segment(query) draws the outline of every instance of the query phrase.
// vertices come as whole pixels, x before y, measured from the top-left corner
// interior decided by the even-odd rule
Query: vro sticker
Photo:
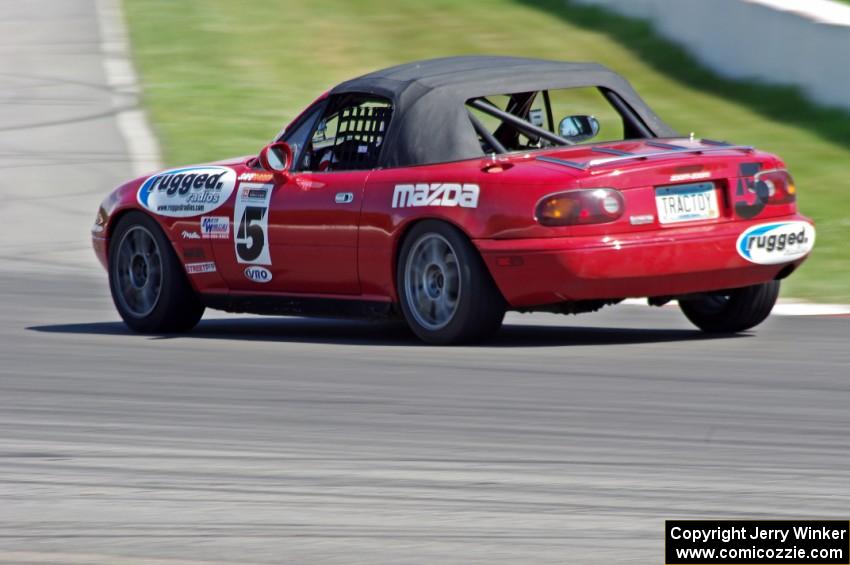
[[[793,261],[803,257],[812,250],[815,240],[815,228],[808,222],[794,221],[792,222],[779,222],[755,225],[745,230],[739,237],[736,244],[737,251],[741,257],[753,263],[765,265],[779,264]]]
[[[261,266],[251,266],[244,269],[244,274],[247,279],[257,283],[269,283],[272,279],[272,272]]]

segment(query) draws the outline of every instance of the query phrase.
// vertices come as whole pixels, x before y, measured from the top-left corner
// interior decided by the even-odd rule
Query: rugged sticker
[[[200,234],[203,239],[226,239],[229,237],[230,229],[230,221],[228,217],[224,216],[205,216],[201,218],[200,225],[201,230]]]
[[[250,266],[244,269],[244,276],[251,281],[258,283],[269,283],[272,279],[272,272],[261,266]]]
[[[189,274],[194,274],[209,273],[216,272],[216,266],[214,262],[199,262],[195,263],[189,263],[185,264],[186,272]]]
[[[193,167],[164,171],[148,178],[138,190],[137,199],[140,205],[158,215],[172,217],[191,217],[211,212],[223,204],[233,192],[236,182],[236,174],[234,170],[226,167],[208,166],[206,167]]]
[[[236,256],[239,263],[244,263],[264,265],[271,265],[268,236],[268,211],[273,185],[267,184],[246,183],[242,182],[235,202],[233,223],[234,227],[234,241]]]
[[[392,208],[435,206],[477,208],[480,188],[475,184],[434,183],[430,184],[421,183],[419,184],[401,184],[395,186],[392,201]]]
[[[736,244],[736,248],[740,256],[748,261],[759,264],[768,265],[790,262],[803,257],[812,250],[815,240],[815,228],[807,222],[794,221],[792,222],[777,222],[753,226],[743,232],[739,237]]]

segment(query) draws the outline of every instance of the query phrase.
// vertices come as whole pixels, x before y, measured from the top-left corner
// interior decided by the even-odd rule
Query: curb
[[[767,84],[796,86],[814,103],[850,111],[850,74],[835,70],[846,68],[846,54],[850,48],[850,5],[832,0],[606,0],[572,0],[580,4],[597,6],[628,17],[649,21],[657,34],[683,47],[704,65],[722,76],[737,80],[750,81],[755,80]]]
[[[838,317],[850,316],[850,305],[844,304],[813,303],[802,300],[801,299],[780,299],[772,310],[771,315],[788,316],[840,316]],[[647,306],[646,300],[637,298],[629,298],[620,303],[624,305],[635,306]],[[678,303],[674,300],[664,305],[664,307],[676,307]]]
[[[141,176],[162,168],[161,153],[158,141],[151,128],[141,104],[141,87],[130,56],[129,42],[121,6],[120,0],[96,0],[95,5],[101,41],[100,46],[103,56],[102,61],[107,83],[112,93],[113,108],[120,109],[116,115],[117,127],[126,144],[134,176]]]

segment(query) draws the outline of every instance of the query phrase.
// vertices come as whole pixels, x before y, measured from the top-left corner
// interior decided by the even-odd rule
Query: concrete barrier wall
[[[813,101],[850,110],[850,5],[820,0],[574,0],[578,3],[599,6],[624,15],[649,19],[660,34],[683,45],[700,61],[722,75],[734,78],[754,78],[766,82],[799,86]]]

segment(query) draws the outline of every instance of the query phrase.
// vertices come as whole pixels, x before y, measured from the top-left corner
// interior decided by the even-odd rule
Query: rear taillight
[[[614,221],[623,215],[625,204],[622,194],[617,190],[605,188],[582,190],[573,190],[546,196],[538,202],[535,213],[536,218],[539,223],[546,226],[560,226],[604,223]]]
[[[758,172],[755,176],[756,190],[757,194],[767,194],[767,204],[787,204],[796,201],[796,188],[792,177],[786,170],[781,169]]]

